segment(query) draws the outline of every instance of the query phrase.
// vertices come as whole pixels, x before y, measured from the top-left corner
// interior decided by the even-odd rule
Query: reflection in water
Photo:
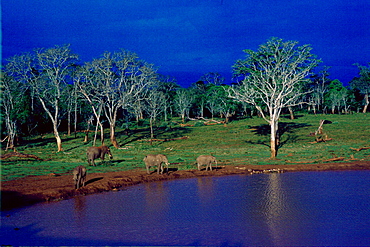
[[[197,190],[199,198],[201,203],[207,203],[213,200],[215,195],[213,179],[212,177],[201,177],[197,178]]]
[[[268,179],[265,192],[265,195],[266,221],[270,235],[273,241],[273,245],[280,245],[284,244],[281,239],[284,235],[285,227],[283,219],[287,218],[285,217],[287,212],[286,208],[290,206],[285,204],[289,202],[284,198],[285,194],[282,187],[281,180],[281,175],[274,173],[267,175]]]
[[[105,193],[76,198],[55,203],[43,204],[3,213],[1,218],[0,237],[1,245],[209,245],[213,246],[284,245],[368,245],[370,241],[370,171],[358,171],[356,172],[312,172],[273,174],[261,174],[246,176],[208,177],[151,183],[133,186],[118,192]]]
[[[146,183],[144,186],[145,206],[145,210],[149,212],[150,213],[156,213],[163,212],[168,209],[168,191],[165,186],[164,183],[159,182],[156,182],[152,183]]]
[[[84,196],[77,196],[79,197],[75,197],[75,199],[73,201],[75,217],[79,220],[83,220],[85,218],[86,210],[86,197]]]

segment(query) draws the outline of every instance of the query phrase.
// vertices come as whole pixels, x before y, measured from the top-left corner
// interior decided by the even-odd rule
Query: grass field
[[[227,125],[215,125],[205,126],[198,122],[192,121],[188,123],[195,127],[181,127],[173,122],[157,129],[155,133],[157,139],[176,138],[186,136],[190,138],[171,141],[155,141],[152,145],[147,141],[150,136],[148,126],[133,128],[128,135],[121,129],[117,129],[117,139],[123,149],[110,148],[115,159],[109,161],[108,156],[103,163],[98,158],[96,167],[88,167],[89,173],[116,171],[140,168],[144,169],[143,159],[146,154],[153,153],[161,153],[167,155],[172,168],[185,169],[196,169],[195,162],[196,157],[202,154],[213,154],[218,160],[219,164],[224,165],[258,164],[290,164],[302,162],[311,163],[322,163],[331,158],[340,157],[370,160],[370,150],[355,151],[350,148],[370,147],[370,114],[355,114],[351,115],[300,115],[293,121],[282,115],[280,122],[280,128],[283,133],[277,159],[270,160],[269,137],[269,127],[263,119],[257,117],[232,121]],[[13,158],[2,161],[1,168],[2,182],[30,175],[43,175],[53,173],[61,174],[70,173],[73,168],[78,165],[87,165],[86,156],[86,150],[93,142],[83,143],[84,133],[79,133],[76,138],[63,135],[63,145],[64,151],[57,153],[56,143],[53,134],[31,137],[23,141],[23,145],[16,148],[18,152],[37,155],[45,161],[38,161],[29,159]],[[324,125],[324,131],[332,140],[326,142],[312,143],[315,139],[310,133],[317,130],[320,119],[328,119],[333,123]],[[109,146],[108,129],[106,129],[107,143]]]

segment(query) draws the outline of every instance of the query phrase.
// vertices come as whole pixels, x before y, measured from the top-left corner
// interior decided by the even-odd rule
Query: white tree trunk
[[[367,110],[369,103],[369,95],[367,94],[366,93],[364,98],[365,100],[365,105],[363,111],[364,114],[365,112],[366,114]]]
[[[62,145],[62,141],[59,135],[57,128],[57,124],[54,122],[53,121],[54,135],[56,139],[58,151],[57,152],[63,151]]]
[[[270,123],[271,132],[270,135],[270,142],[271,154],[271,158],[276,158],[277,154],[278,146],[278,121],[274,119],[272,119]]]
[[[44,109],[49,116],[51,120],[53,125],[53,129],[54,135],[56,139],[58,152],[63,151],[62,145],[62,141],[59,135],[58,130],[58,111],[59,109],[58,104],[60,103],[56,102],[54,104],[55,108],[54,109],[54,117],[48,109],[46,105],[44,100],[40,97],[38,97]],[[58,100],[56,99],[55,99],[56,101]]]

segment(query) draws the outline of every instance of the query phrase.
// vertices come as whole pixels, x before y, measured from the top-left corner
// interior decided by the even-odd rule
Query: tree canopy
[[[278,121],[282,110],[287,107],[290,107],[305,103],[303,96],[309,92],[302,90],[304,84],[309,82],[309,76],[312,71],[320,62],[311,52],[312,48],[308,45],[297,46],[298,41],[286,41],[276,38],[272,38],[264,44],[260,45],[258,51],[248,50],[243,50],[247,55],[245,59],[238,60],[234,66],[234,75],[241,80],[238,85],[231,87],[229,91],[229,97],[233,98],[238,101],[245,102],[254,105],[258,110],[264,119],[268,122],[271,127],[271,156],[276,157],[277,151],[277,147],[279,140],[278,135]],[[266,114],[263,107],[267,107],[268,114]]]

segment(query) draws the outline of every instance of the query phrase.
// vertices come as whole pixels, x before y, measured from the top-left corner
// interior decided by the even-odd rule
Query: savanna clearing
[[[185,125],[180,126],[178,118],[155,129],[155,139],[151,144],[149,127],[145,122],[138,126],[132,127],[129,131],[118,129],[116,138],[122,149],[110,147],[114,158],[110,161],[107,156],[105,161],[96,160],[97,167],[87,166],[86,150],[93,142],[83,143],[85,134],[81,132],[74,135],[62,137],[64,151],[58,152],[53,134],[25,138],[17,148],[17,152],[35,155],[40,159],[14,157],[3,159],[1,164],[2,198],[2,210],[37,202],[63,199],[80,194],[85,194],[118,189],[124,186],[159,180],[211,175],[216,176],[232,174],[251,174],[261,172],[282,172],[286,171],[370,169],[370,149],[365,148],[370,146],[369,114],[335,115],[298,115],[296,119],[290,120],[288,116],[282,116],[279,127],[281,138],[277,159],[270,159],[269,138],[269,127],[263,119],[255,117],[233,121],[227,124],[203,125],[204,120],[190,121]],[[159,175],[153,173],[147,176],[143,159],[145,155],[160,153],[167,155],[170,165],[168,174]],[[218,167],[211,172],[197,171],[195,160],[201,154],[214,155],[218,161]],[[72,169],[79,165],[83,165],[87,167],[87,185],[79,190],[74,190],[72,178]],[[331,124],[324,124],[322,138],[327,141],[315,142],[315,136],[309,135],[317,130],[321,119],[329,120]],[[2,150],[2,157],[6,154]]]

